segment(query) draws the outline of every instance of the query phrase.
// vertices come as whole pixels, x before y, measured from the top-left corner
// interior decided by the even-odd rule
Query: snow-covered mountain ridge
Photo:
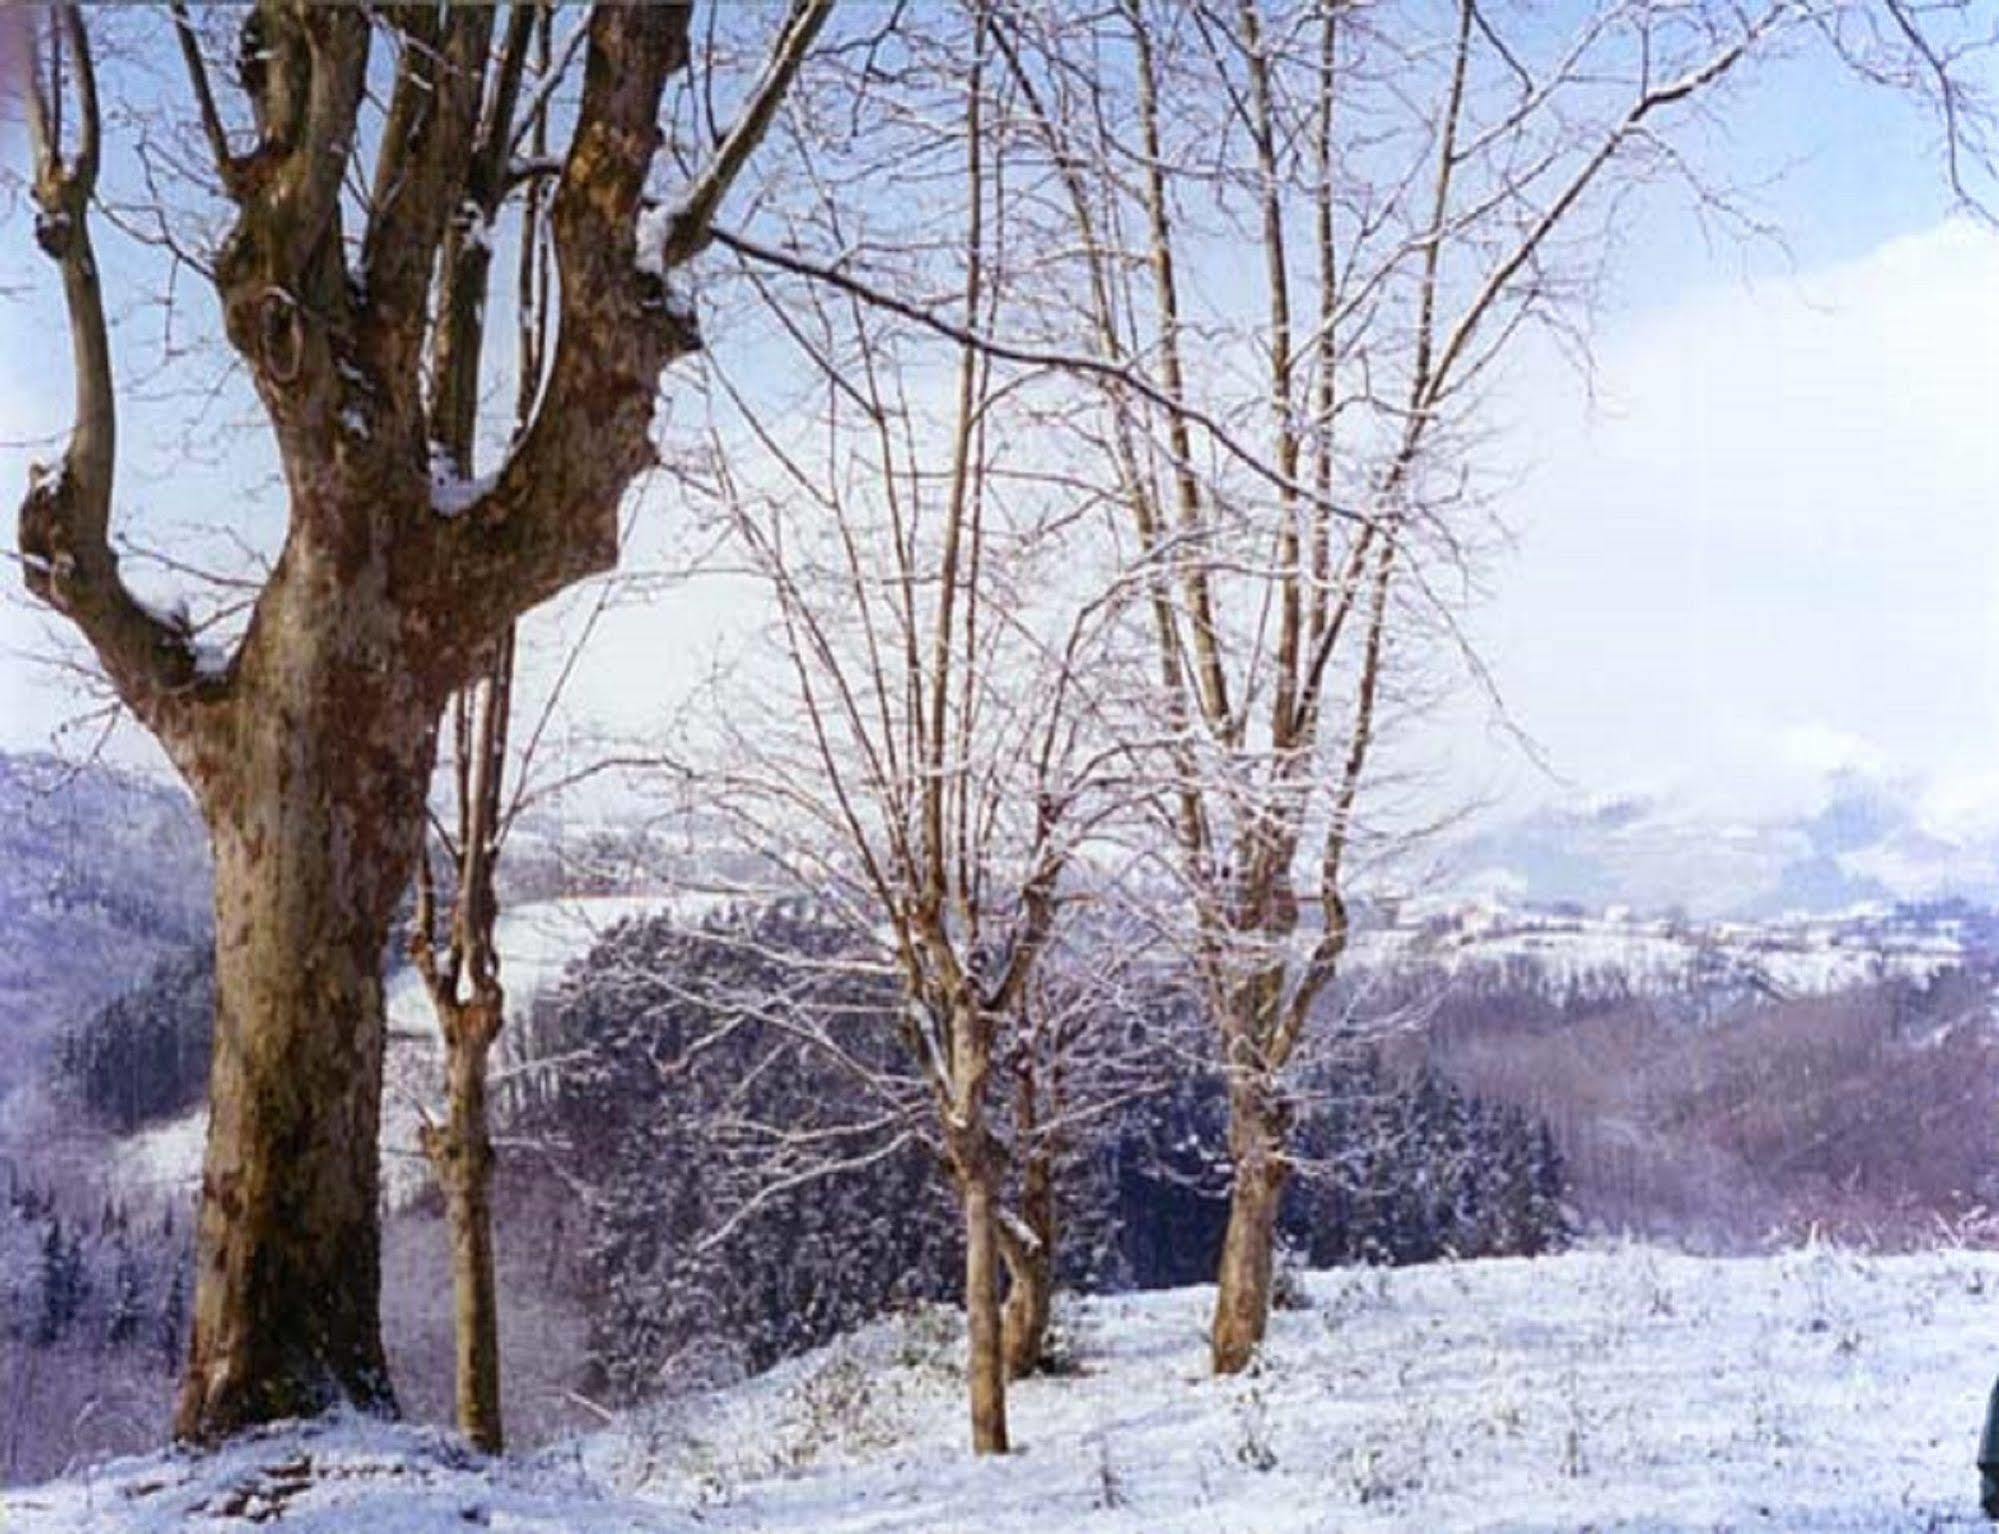
[[[542,1534],[721,1531],[725,1534],[1213,1534],[1544,1534],[1585,1530],[1662,1534],[1761,1529],[1793,1534],[1880,1534],[1980,1527],[1971,1457],[1998,1357],[1991,1344],[1999,1255],[1951,1250],[1880,1259],[1823,1248],[1726,1261],[1625,1246],[1540,1259],[1306,1275],[1310,1309],[1279,1312],[1262,1363],[1247,1376],[1218,1381],[1205,1373],[1206,1288],[1090,1299],[1064,1307],[1071,1372],[1021,1383],[1010,1393],[1015,1456],[979,1461],[965,1453],[959,1318],[935,1308],[877,1324],[738,1386],[621,1416],[600,1433],[517,1460],[479,1461],[437,1430],[354,1422],[276,1429],[205,1458],[167,1450],[0,1495],[0,1524],[12,1534],[159,1534],[188,1527],[433,1534],[479,1526]]]
[[[92,765],[68,764],[49,757],[0,754],[0,993],[0,1098],[19,1090],[36,1076],[65,1024],[135,984],[157,960],[207,936],[210,906],[206,847],[198,818],[186,797],[143,778]]]
[[[1545,903],[1572,899],[1597,908],[1618,901],[1653,907],[1680,906],[1703,916],[1764,918],[1794,911],[1830,914],[1864,903],[1962,898],[1984,904],[1999,902],[1999,812],[1988,783],[1952,785],[1851,762],[1810,776],[1813,785],[1770,802],[1744,785],[1713,783],[1603,795],[1576,794],[1518,814],[1490,813],[1442,850],[1461,893],[1497,893],[1511,900]]]

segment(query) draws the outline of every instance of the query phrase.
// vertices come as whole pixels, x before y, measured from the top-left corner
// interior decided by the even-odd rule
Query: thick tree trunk
[[[1003,1242],[1009,1285],[1003,1312],[1003,1345],[1008,1379],[1017,1380],[1038,1371],[1044,1360],[1051,1317],[1054,1261],[1054,1177],[1051,1155],[1040,1149],[1031,1154],[1023,1178],[1021,1216],[1026,1238]]]
[[[257,697],[188,769],[202,800],[215,853],[217,1002],[208,1135],[199,1218],[192,1350],[174,1424],[177,1437],[207,1443],[259,1422],[319,1412],[343,1402],[382,1413],[396,1409],[379,1335],[378,1125],[385,1029],[381,964],[398,900],[409,879],[419,842],[432,755],[434,705],[395,663],[395,646],[377,580],[293,546],[286,554],[292,580],[257,616],[270,631],[249,647],[237,685]]]
[[[504,1446],[500,1393],[497,1288],[494,1265],[490,1184],[493,1158],[486,1113],[486,1061],[490,1037],[470,1036],[449,1050],[449,1120],[442,1133],[426,1140],[445,1195],[450,1230],[454,1287],[457,1421],[471,1443],[485,1453],[500,1453]]]
[[[969,1336],[968,1381],[974,1453],[1004,1454],[1009,1451],[1005,1396],[1006,1381],[1000,1299],[1000,1258],[992,1172],[982,1156],[973,1167],[960,1175],[966,1226],[966,1303]]]
[[[1218,1275],[1218,1291],[1211,1333],[1212,1365],[1217,1374],[1234,1374],[1247,1367],[1264,1337],[1269,1315],[1277,1218],[1286,1172],[1284,1117],[1262,1083],[1251,1082],[1232,1089],[1230,1135],[1234,1172],[1229,1218]]]

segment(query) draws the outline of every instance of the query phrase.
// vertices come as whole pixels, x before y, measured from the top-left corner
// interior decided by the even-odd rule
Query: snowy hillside
[[[1988,905],[1999,899],[1999,831],[1979,790],[1902,776],[1879,762],[1850,761],[1806,770],[1790,795],[1758,805],[1756,795],[1659,790],[1552,802],[1514,816],[1485,816],[1452,851],[1460,886],[1539,903],[1574,900],[1595,907],[1622,900],[1653,907],[1681,906],[1706,917],[1765,918],[1789,912],[1834,913],[1864,902],[1920,901],[1955,895]]]
[[[1959,920],[1921,921],[1863,908],[1841,916],[1800,916],[1756,922],[1698,922],[1641,915],[1616,905],[1601,910],[1514,908],[1491,902],[1471,902],[1420,910],[1404,908],[1395,923],[1364,935],[1354,955],[1358,964],[1385,971],[1431,966],[1459,979],[1525,971],[1555,990],[1625,988],[1638,993],[1695,992],[1716,996],[1734,993],[1777,997],[1827,993],[1892,977],[1920,982],[1982,955]]]
[[[1311,1310],[1279,1313],[1265,1364],[1255,1376],[1219,1382],[1204,1373],[1206,1290],[1082,1301],[1065,1314],[1075,1372],[1018,1385],[1010,1401],[1017,1455],[981,1463],[964,1454],[957,1318],[938,1310],[880,1324],[729,1391],[671,1402],[529,1459],[482,1466],[434,1431],[358,1424],[274,1432],[205,1461],[165,1452],[4,1495],[8,1534],[157,1534],[190,1526],[222,1530],[275,1522],[301,1531],[439,1534],[472,1526],[580,1534],[614,1530],[853,1534],[1125,1534],[1643,1531],[1647,1534],[1765,1529],[1791,1534],[1875,1534],[1977,1527],[1972,1449],[1998,1360],[1999,1255],[1952,1252],[1873,1260],[1825,1249],[1724,1262],[1628,1248],[1543,1259],[1310,1276]]]
[[[1797,917],[1782,921],[1698,923],[1639,915],[1619,906],[1591,913],[1457,902],[1404,907],[1393,922],[1363,931],[1353,945],[1352,974],[1441,978],[1454,985],[1530,977],[1552,990],[1697,995],[1719,1000],[1823,994],[1892,977],[1922,982],[1953,966],[1990,959],[1988,923],[1968,929],[1962,919],[1915,920],[1864,910],[1837,917]],[[584,956],[618,922],[667,914],[696,922],[717,904],[709,895],[568,896],[504,909],[496,932],[508,997],[508,1024],[495,1055],[495,1077],[503,1082],[550,1048],[535,1035],[536,1010],[572,962]],[[391,977],[388,990],[389,1054],[383,1111],[383,1177],[390,1204],[401,1207],[428,1177],[418,1150],[419,1108],[441,1101],[441,1050],[433,1010],[416,974],[405,967]],[[203,1107],[124,1140],[113,1154],[113,1180],[125,1189],[192,1186],[199,1178],[207,1110]]]
[[[0,754],[0,1098],[30,1083],[63,1026],[138,982],[158,959],[206,936],[210,918],[205,836],[190,801],[176,790],[92,764],[65,763],[49,756]]]

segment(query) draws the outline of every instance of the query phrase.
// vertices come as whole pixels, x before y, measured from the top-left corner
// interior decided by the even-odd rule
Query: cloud
[[[1795,829],[1833,802],[1841,773],[1872,783],[1908,809],[1913,831],[1963,849],[1999,834],[1999,440],[1990,423],[1999,377],[1999,235],[1952,221],[1801,276],[1701,290],[1601,333],[1594,402],[1553,362],[1526,367],[1502,403],[1515,417],[1506,452],[1524,471],[1505,509],[1518,549],[1492,576],[1493,599],[1472,627],[1515,721],[1543,746],[1563,785],[1511,766],[1513,802],[1591,800],[1657,886],[1769,887],[1807,844]],[[572,694],[581,722],[628,730],[652,728],[759,614],[739,581],[680,586],[655,606],[618,608],[604,619]],[[34,435],[60,429],[68,390],[45,387],[50,321],[9,305],[0,321],[0,486],[20,486]],[[48,652],[52,626],[22,600],[12,571],[0,607],[0,749],[34,744],[75,708],[75,697],[17,651]],[[1421,748],[1497,772],[1482,721],[1456,716]],[[1542,868],[1562,854],[1553,835],[1533,848]],[[1891,860],[1899,873],[1924,862],[1918,847]],[[1755,828],[1793,827],[1775,844]]]
[[[1891,761],[1923,782],[1951,783],[1952,812],[1961,818],[1999,809],[1991,762],[1999,745],[1999,448],[1990,409],[1999,380],[1999,236],[1956,221],[1884,245],[1861,259],[1786,279],[1705,291],[1609,332],[1600,349],[1596,407],[1585,408],[1574,380],[1535,367],[1520,379],[1513,452],[1532,467],[1506,510],[1519,541],[1476,628],[1515,719],[1546,748],[1557,770],[1587,792],[1635,781],[1664,785],[1717,811],[1762,817],[1811,809],[1838,767],[1882,772]]]
[[[58,413],[68,400],[67,389],[33,389],[17,364],[32,353],[15,347],[19,328],[8,325],[6,312],[0,309],[0,349],[11,361],[0,368],[0,749],[46,747],[53,729],[82,709],[71,679],[49,663],[53,657],[77,658],[77,648],[45,608],[25,593],[18,561],[13,510],[27,486],[30,463],[59,457]]]
[[[1843,772],[1878,773],[1885,768],[1885,758],[1878,748],[1859,735],[1814,722],[1784,729],[1779,738],[1780,755],[1788,762],[1809,773],[1830,775]]]

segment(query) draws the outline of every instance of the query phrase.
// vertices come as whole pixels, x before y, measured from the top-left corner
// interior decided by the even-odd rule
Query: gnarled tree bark
[[[343,1401],[381,1410],[394,1405],[378,1333],[377,1134],[384,1041],[381,959],[420,832],[431,753],[430,698],[405,668],[387,664],[393,636],[371,632],[349,581],[303,575],[316,561],[295,548],[284,603],[271,603],[268,617],[296,637],[254,647],[240,665],[219,750],[198,757],[194,777],[216,855],[217,1018],[208,1138],[198,1225],[194,1347],[178,1413],[182,1436],[207,1437],[250,1422],[317,1412]]]

